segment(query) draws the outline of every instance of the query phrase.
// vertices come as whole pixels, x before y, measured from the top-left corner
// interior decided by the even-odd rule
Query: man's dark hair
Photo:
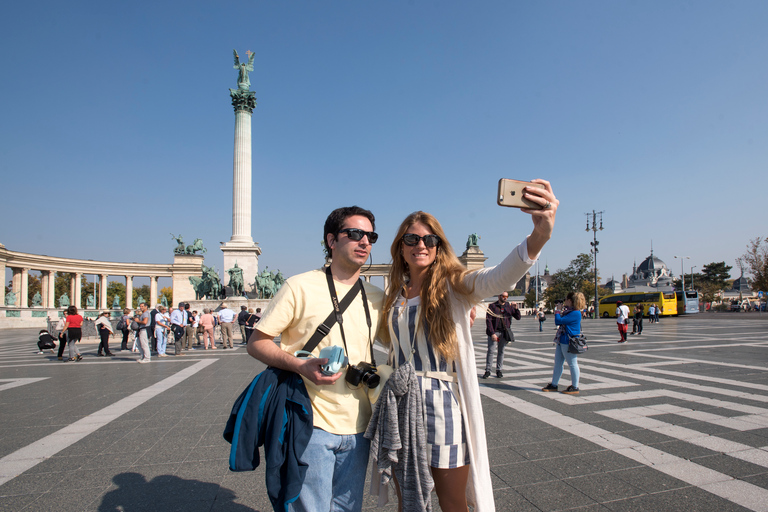
[[[375,232],[375,218],[372,212],[357,206],[349,206],[336,209],[330,213],[325,222],[324,226],[323,245],[328,255],[332,257],[332,250],[327,243],[327,235],[332,234],[335,239],[340,230],[343,229],[343,224],[347,218],[358,215],[365,217],[371,222],[372,228]]]

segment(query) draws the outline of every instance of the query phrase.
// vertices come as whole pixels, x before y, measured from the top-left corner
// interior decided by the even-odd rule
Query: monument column
[[[48,282],[47,292],[44,294],[47,298],[47,302],[45,303],[45,307],[50,308],[55,308],[56,306],[55,288],[56,272],[54,271],[48,271]]]
[[[229,89],[235,113],[235,126],[233,182],[232,236],[230,240],[222,246],[224,268],[223,277],[225,286],[229,285],[229,275],[226,271],[236,264],[243,269],[244,292],[255,293],[255,279],[258,272],[258,257],[261,253],[261,249],[253,240],[251,232],[252,166],[252,158],[251,123],[253,110],[256,105],[255,92],[250,91],[248,72],[253,70],[254,55],[250,51],[248,64],[240,63],[239,57],[235,51],[235,67],[239,70],[238,89]]]
[[[71,304],[77,306],[78,310],[83,309],[82,304],[81,296],[82,290],[82,273],[74,273],[74,291],[72,299]]]
[[[132,299],[133,285],[133,276],[126,275],[126,305],[125,307],[129,309],[133,309]]]
[[[107,275],[102,274],[100,275],[99,298],[99,308],[103,310],[107,309]]]
[[[158,294],[157,287],[157,276],[150,276],[150,295],[149,304],[150,308],[157,306],[157,298]]]
[[[21,271],[21,302],[18,304],[23,308],[29,308],[29,269],[24,267]]]
[[[13,275],[12,276],[12,291],[15,295],[15,301],[13,306],[17,307],[21,307],[21,290],[22,270],[24,269],[18,268],[12,268]]]

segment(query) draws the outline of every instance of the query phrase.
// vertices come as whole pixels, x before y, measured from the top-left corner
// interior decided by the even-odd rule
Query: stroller
[[[49,350],[53,353],[56,346],[55,338],[46,330],[41,330],[39,333],[38,343],[37,343],[39,350],[38,354],[43,354],[43,350]]]

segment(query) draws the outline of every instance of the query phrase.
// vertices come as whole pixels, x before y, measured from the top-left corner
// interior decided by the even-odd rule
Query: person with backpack
[[[127,308],[123,309],[123,314],[116,327],[117,330],[121,331],[122,335],[121,351],[128,350],[128,341],[130,333],[130,326],[132,318],[130,315],[131,310]]]

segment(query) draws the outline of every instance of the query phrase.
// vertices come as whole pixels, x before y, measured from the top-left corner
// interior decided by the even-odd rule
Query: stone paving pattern
[[[768,315],[733,313],[662,319],[659,324],[645,324],[644,334],[620,346],[614,320],[584,320],[584,331],[590,342],[589,352],[581,356],[581,395],[573,396],[539,391],[551,379],[553,323],[547,320],[543,334],[530,316],[514,323],[517,342],[508,346],[503,379],[481,380],[495,499],[498,511],[657,511],[674,510],[707,511],[768,510]],[[83,362],[61,363],[52,354],[36,355],[36,330],[0,330],[0,493],[0,510],[197,511],[269,511],[262,467],[251,473],[230,473],[227,463],[229,446],[221,436],[234,399],[263,367],[239,346],[234,350],[190,351],[183,357],[153,358],[152,364],[135,364],[136,354],[121,351],[116,358],[97,358],[95,339],[82,343]],[[37,461],[17,476],[5,476],[20,457],[53,449],[61,451]],[[478,373],[482,373],[485,354],[484,324],[474,327]],[[365,510],[378,508],[373,498],[366,498]],[[560,383],[563,390],[570,382],[567,368]],[[394,501],[382,510],[397,510]]]

